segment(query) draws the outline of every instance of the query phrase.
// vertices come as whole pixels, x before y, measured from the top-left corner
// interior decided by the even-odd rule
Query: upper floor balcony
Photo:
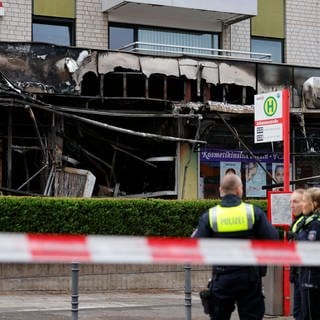
[[[152,25],[163,27],[179,28],[206,31],[221,31],[223,25],[231,24],[251,17],[257,15],[257,0],[223,0],[199,0],[197,1],[187,0],[102,0],[102,11],[108,13],[109,21],[122,23]]]
[[[222,49],[200,47],[196,47],[158,43],[144,42],[138,42],[129,43],[122,47],[117,49],[120,51],[132,52],[137,53],[153,55],[162,56],[169,56],[174,57],[189,56],[199,58],[216,58],[214,59],[222,58],[222,59],[226,58],[230,60],[246,60],[257,61],[272,62],[272,54],[268,53],[256,52]]]

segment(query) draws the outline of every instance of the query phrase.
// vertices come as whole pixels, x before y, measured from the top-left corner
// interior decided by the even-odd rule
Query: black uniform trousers
[[[302,312],[301,308],[302,300],[300,286],[299,279],[299,275],[298,268],[296,267],[291,267],[290,273],[290,281],[293,285],[293,315],[295,320],[303,320],[302,316]]]
[[[299,278],[297,274],[297,278],[294,282],[293,285],[294,289],[293,302],[293,315],[295,320],[303,320],[302,316],[301,307],[301,301],[302,301],[299,282],[298,278]]]
[[[264,297],[262,291],[262,285],[261,276],[256,272],[252,272],[253,268],[244,268],[234,272],[215,274],[211,289],[214,301],[213,304],[213,312],[210,316],[212,320],[229,320],[233,311],[234,311],[236,304],[240,320],[259,320],[263,319],[265,310]]]
[[[312,268],[302,268],[300,275],[300,279],[301,301],[301,306],[303,317],[300,319],[305,320],[320,320],[320,309],[319,305],[320,301],[320,273],[313,273],[310,269]]]

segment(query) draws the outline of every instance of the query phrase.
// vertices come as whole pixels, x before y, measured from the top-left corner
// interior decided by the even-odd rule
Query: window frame
[[[274,63],[284,63],[284,39],[280,38],[265,37],[251,36],[250,39],[250,48],[251,52],[255,52],[253,50],[252,41],[254,40],[265,41],[266,43],[269,42],[277,42],[281,44],[281,51],[280,55],[281,61],[271,61]]]
[[[113,48],[110,48],[110,27],[116,27],[132,29],[133,31],[133,42],[135,42],[139,41],[138,37],[138,33],[139,29],[156,29],[160,31],[178,31],[189,32],[200,33],[198,34],[204,33],[208,34],[212,36],[212,41],[213,45],[215,41],[213,37],[216,35],[218,38],[218,48],[214,48],[216,49],[220,49],[221,47],[221,33],[217,32],[213,32],[194,30],[175,28],[158,27],[154,26],[144,25],[129,24],[116,22],[109,22],[108,27],[108,49],[111,50],[118,50]]]
[[[34,40],[33,27],[34,24],[39,24],[57,26],[64,26],[68,28],[70,37],[70,44],[64,46],[75,46],[75,19],[65,18],[54,17],[42,16],[33,15],[32,20],[32,42],[47,42],[45,41],[36,41]],[[57,44],[55,43],[49,43],[52,44]]]

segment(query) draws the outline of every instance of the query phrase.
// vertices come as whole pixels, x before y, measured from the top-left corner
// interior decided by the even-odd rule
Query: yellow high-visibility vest
[[[214,232],[231,232],[244,231],[252,229],[254,222],[254,210],[253,205],[241,202],[241,204],[235,207],[223,207],[219,205],[209,209],[209,223]]]
[[[294,223],[291,229],[293,230],[290,230],[294,233],[296,233],[301,230],[302,225],[299,225],[305,222],[301,221],[307,218],[306,217],[302,215],[302,216],[297,219]]]

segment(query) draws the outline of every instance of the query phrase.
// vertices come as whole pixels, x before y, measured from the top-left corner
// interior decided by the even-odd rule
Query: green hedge
[[[199,200],[195,201],[183,200],[134,199],[102,199],[56,198],[34,197],[0,197],[0,232],[48,233],[96,234],[107,235],[173,236],[178,237],[188,237],[196,226],[201,213],[219,202],[219,200]],[[258,200],[250,202],[259,206],[266,212],[266,201]]]

